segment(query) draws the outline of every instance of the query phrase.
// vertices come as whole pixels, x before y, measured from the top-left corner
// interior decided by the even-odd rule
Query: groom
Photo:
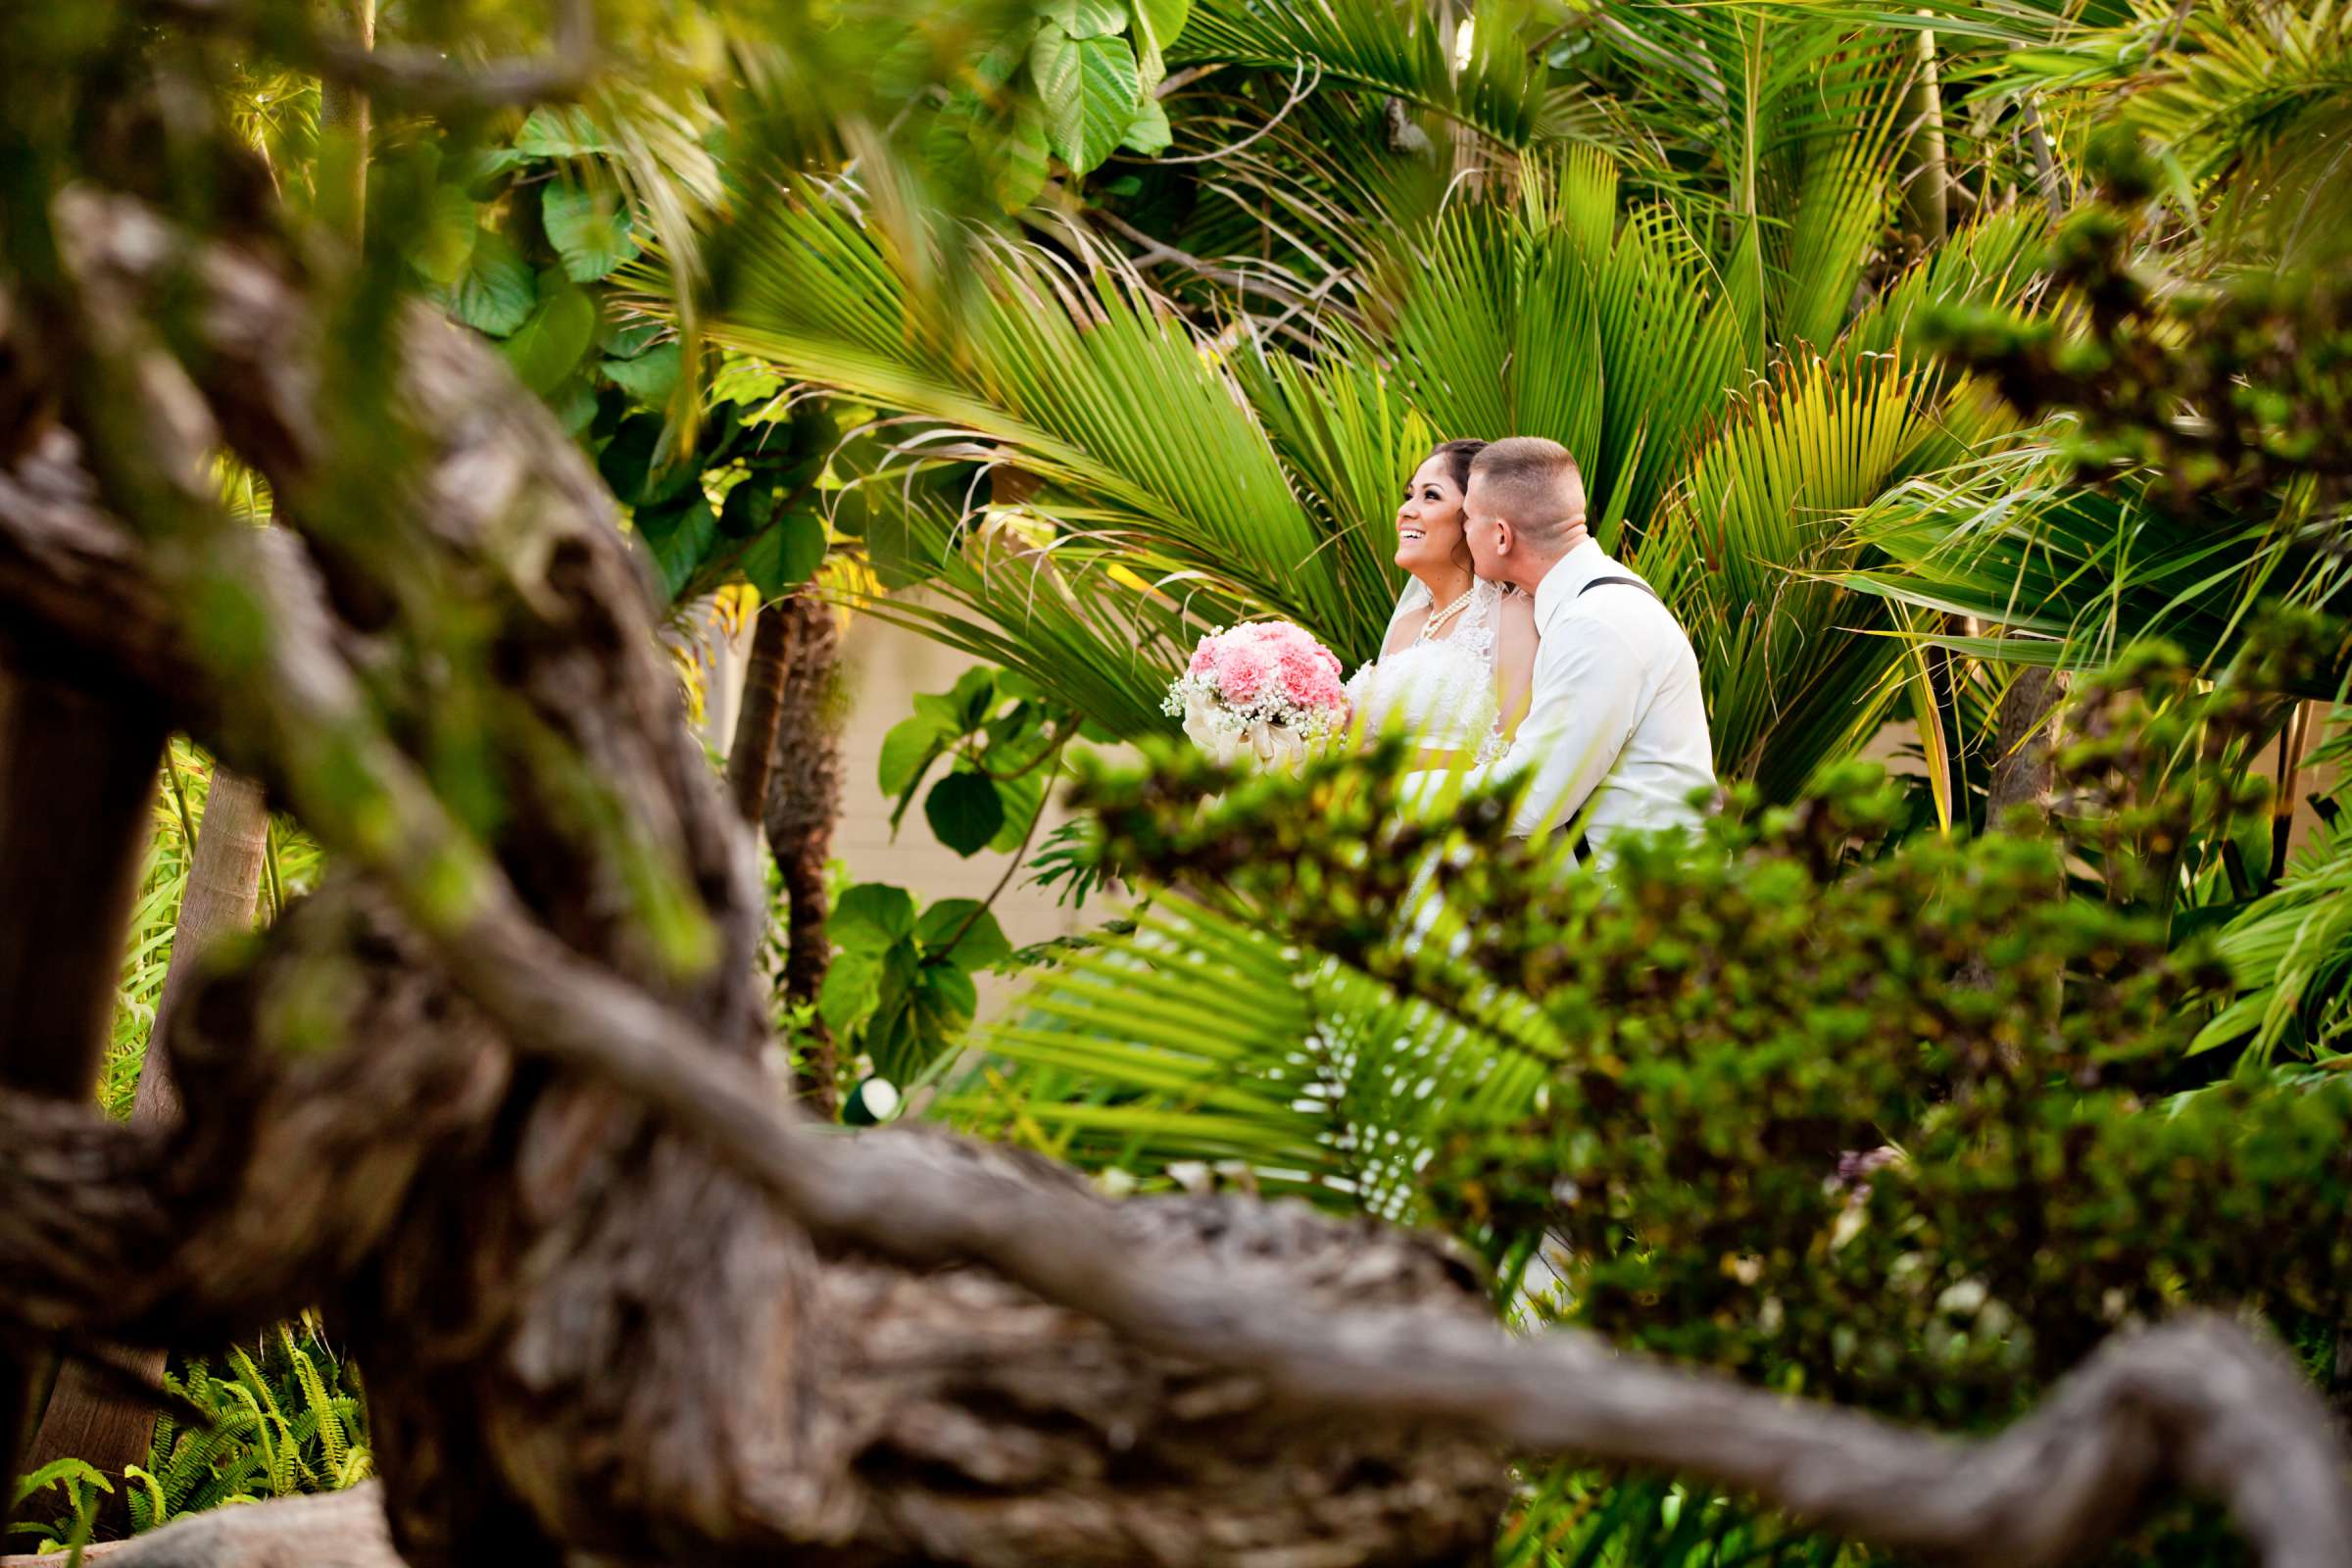
[[[1510,832],[1529,837],[1555,830],[1587,808],[1587,841],[1597,856],[1617,832],[1698,822],[1690,795],[1716,782],[1695,656],[1681,625],[1649,587],[1612,559],[1588,535],[1582,476],[1569,451],[1549,439],[1519,437],[1491,443],[1474,460],[1463,506],[1466,538],[1479,575],[1531,592],[1539,642],[1534,664],[1532,705],[1505,756],[1478,771],[1482,779],[1526,773],[1531,783]]]

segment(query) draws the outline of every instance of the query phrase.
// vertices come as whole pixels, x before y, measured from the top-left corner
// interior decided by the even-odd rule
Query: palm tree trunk
[[[1948,230],[1948,175],[1940,105],[1939,72],[1934,31],[1923,29],[1917,34],[1917,57],[1904,107],[1905,133],[1908,139],[1901,174],[1906,226],[1917,256],[1925,256],[1943,240]]]
[[[796,594],[766,612],[782,629],[775,635],[782,646],[769,778],[763,816],[770,849],[782,877],[788,906],[789,932],[783,988],[787,1002],[799,1005],[812,1003],[824,981],[830,957],[826,867],[841,802],[841,757],[833,710],[839,664],[838,631],[831,609],[807,594]],[[814,1020],[796,1079],[797,1090],[818,1113],[830,1117],[835,1111],[837,1062],[834,1044],[821,1020]],[[753,679],[759,679],[757,644]]]
[[[2068,690],[2063,673],[2037,666],[2020,668],[1997,711],[1995,760],[1989,783],[1985,819],[1986,828],[1996,827],[2018,807],[2032,807],[2035,826],[2047,821],[2051,776],[2051,714]],[[2063,176],[2056,167],[2033,98],[2029,95],[2021,103],[2021,117],[2044,197],[2055,215],[2065,213],[2071,198]]]
[[[729,794],[741,818],[757,831],[760,825],[774,770],[774,755],[784,702],[790,628],[785,603],[770,603],[758,612],[732,742],[728,750],[727,782]]]
[[[126,926],[134,898],[164,733],[136,710],[42,678],[8,681],[0,722],[0,1089],[84,1103],[93,1092],[109,1032]],[[20,1344],[0,1348],[0,1479],[16,1476],[49,1364],[48,1356]],[[14,1492],[0,1494],[0,1523],[9,1510]]]
[[[330,76],[321,81],[319,122],[322,133],[318,190],[322,211],[356,247],[364,236],[371,117],[370,105],[366,93]],[[327,14],[330,27],[347,19],[355,41],[364,49],[372,49],[376,27],[376,0],[324,0],[321,9]]]
[[[135,1092],[130,1121],[135,1128],[176,1122],[181,1108],[167,1051],[171,1025],[202,965],[205,951],[224,934],[251,931],[266,850],[268,818],[264,794],[258,783],[217,764],[192,852],[187,885],[175,924],[172,956]],[[122,1393],[120,1382],[71,1362],[61,1372],[26,1455],[27,1470],[70,1455],[81,1459],[119,1481],[124,1468],[147,1459],[155,1422],[155,1410]],[[164,1352],[142,1349],[113,1357],[119,1372],[146,1387],[160,1385],[167,1364]],[[120,1511],[127,1490],[120,1487],[109,1501],[108,1512]]]

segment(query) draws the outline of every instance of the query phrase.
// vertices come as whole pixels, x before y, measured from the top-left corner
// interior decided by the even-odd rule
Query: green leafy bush
[[[1908,1418],[1974,1427],[2010,1418],[2112,1331],[2190,1303],[2260,1310],[2318,1362],[2331,1362],[2352,1246],[2352,1076],[2314,1066],[2204,1082],[2188,1046],[2236,982],[2203,937],[2179,934],[2146,882],[2189,828],[2261,803],[2263,792],[2216,769],[2255,698],[2230,682],[2200,694],[2173,656],[2155,649],[2084,693],[2061,768],[2070,838],[1898,836],[1912,816],[1873,767],[1833,768],[1795,808],[1766,809],[1741,789],[1695,841],[1631,840],[1606,875],[1578,870],[1563,848],[1504,841],[1504,802],[1473,798],[1443,822],[1402,814],[1383,765],[1348,757],[1286,778],[1238,779],[1178,756],[1152,776],[1094,776],[1085,787],[1116,860],[1243,918],[1214,922],[1218,942],[1247,945],[1306,1025],[1281,1048],[1216,1027],[1211,991],[1241,968],[1187,932],[1211,924],[1157,912],[1125,954],[1181,1027],[1126,1025],[1108,1003],[1081,1015],[1082,984],[1052,974],[1002,1060],[1011,1070],[1043,1019],[1081,1019],[1055,1046],[1060,1071],[1085,1056],[1120,1072],[1133,1097],[1181,1080],[1182,1097],[1153,1101],[1152,1147],[1180,1148],[1172,1125],[1294,1111],[1291,1143],[1263,1142],[1267,1170],[1305,1172],[1327,1201],[1362,1194],[1315,1173],[1307,1139],[1346,1152],[1399,1138],[1423,1206],[1501,1265],[1503,1291],[1625,1345]],[[1435,1023],[1447,1028],[1451,1078],[1409,1117],[1350,1092],[1379,1062],[1317,1081],[1329,1046],[1374,1005],[1331,983],[1338,971],[1386,996],[1387,1061],[1417,1060]],[[1114,1168],[1130,1153],[1079,1140],[1068,1147]],[[1541,1252],[1559,1288],[1535,1293],[1526,1267]],[[2086,898],[2069,880],[2092,857],[2106,867]],[[2190,1552],[2169,1519],[2151,1552]],[[1010,1103],[1000,1069],[996,1112],[1008,1119],[1040,1107]],[[1246,1164],[1260,1149],[1237,1135],[1228,1149]]]

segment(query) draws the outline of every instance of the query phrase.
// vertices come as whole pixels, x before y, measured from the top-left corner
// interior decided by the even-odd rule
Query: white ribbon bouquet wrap
[[[1348,723],[1349,708],[1339,660],[1306,631],[1288,621],[1265,621],[1210,631],[1199,644],[1184,674],[1171,684],[1162,710],[1183,717],[1186,735],[1221,765],[1253,756],[1261,766],[1291,768]]]

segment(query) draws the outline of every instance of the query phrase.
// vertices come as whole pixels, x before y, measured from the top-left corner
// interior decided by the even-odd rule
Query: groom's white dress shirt
[[[1534,664],[1532,705],[1505,755],[1478,772],[1481,778],[1532,772],[1532,784],[1510,831],[1528,837],[1559,828],[1592,802],[1586,831],[1596,854],[1616,832],[1698,822],[1690,795],[1715,782],[1709,734],[1695,656],[1681,623],[1645,586],[1593,582],[1610,576],[1640,579],[1588,539],[1554,564],[1534,594],[1534,616],[1540,639]]]

